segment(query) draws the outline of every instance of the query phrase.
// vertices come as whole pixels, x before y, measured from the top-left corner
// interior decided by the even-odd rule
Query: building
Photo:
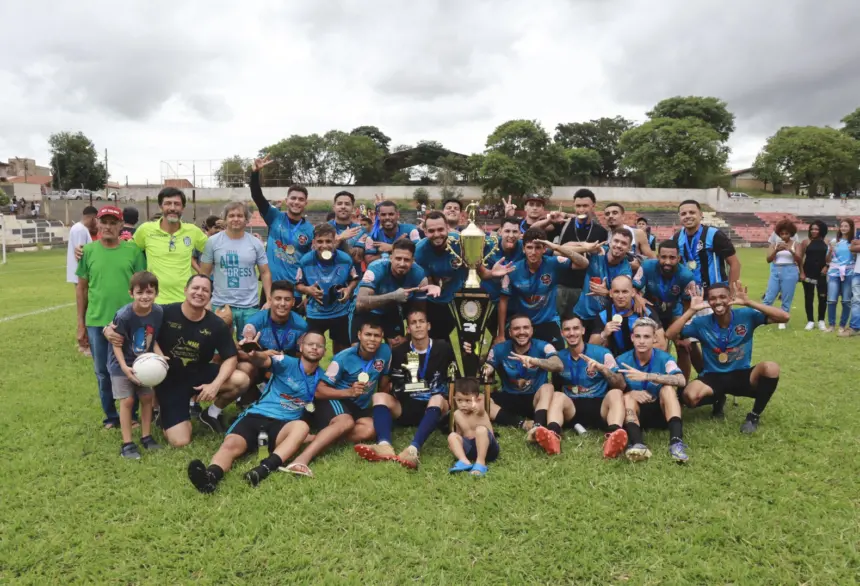
[[[774,185],[756,178],[753,174],[753,168],[744,168],[729,172],[729,191],[741,192],[749,190],[754,191],[767,191],[774,192]],[[783,184],[778,186],[780,188],[777,193],[792,193],[796,191],[794,185]]]
[[[163,186],[176,188],[181,190],[186,189],[193,189],[194,186],[188,179],[182,178],[178,179],[164,179]]]
[[[34,159],[14,157],[8,159],[8,163],[7,176],[28,176],[32,175],[39,176],[51,176],[51,168],[37,165]]]
[[[0,161],[0,179],[2,179],[8,177],[8,174],[9,164],[4,162]]]

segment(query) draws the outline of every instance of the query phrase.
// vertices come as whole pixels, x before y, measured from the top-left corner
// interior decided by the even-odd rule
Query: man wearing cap
[[[120,236],[121,240],[129,240],[133,239],[133,236],[136,229],[136,225],[139,220],[139,211],[134,207],[130,206],[123,209],[123,225],[121,229]]]
[[[133,274],[146,268],[146,262],[142,252],[134,243],[120,239],[123,215],[119,208],[109,205],[101,208],[96,216],[101,234],[101,238],[84,246],[76,273],[78,280],[76,292],[78,324],[77,335],[79,344],[89,343],[91,349],[101,402],[105,417],[102,424],[108,429],[119,426],[119,418],[115,406],[107,362],[110,345],[103,335],[102,329],[110,323],[118,310],[132,301],[129,292],[129,282]]]
[[[550,222],[545,213],[545,201],[544,197],[537,193],[527,194],[524,198],[524,205],[525,217],[520,223],[520,232],[524,233],[531,228],[539,228],[550,234],[556,227]],[[513,215],[516,209],[515,205],[511,203],[511,196],[505,202],[505,216]]]

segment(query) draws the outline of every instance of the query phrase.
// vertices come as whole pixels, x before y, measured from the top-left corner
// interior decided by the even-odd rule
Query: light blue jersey
[[[390,261],[386,259],[380,259],[373,262],[368,266],[356,291],[362,288],[368,288],[378,295],[390,293],[400,288],[408,289],[418,287],[425,278],[425,273],[422,267],[414,263],[408,272],[403,277],[397,278],[392,274]],[[426,301],[426,291],[415,291],[409,294],[408,301]],[[385,315],[388,308],[380,307],[369,311],[378,315]]]
[[[307,322],[299,315],[291,311],[285,324],[278,324],[271,319],[270,310],[261,310],[253,315],[246,321],[246,325],[253,325],[260,334],[259,344],[265,349],[288,353],[296,350],[299,338],[308,330]]]
[[[263,219],[269,228],[266,250],[273,281],[282,280],[295,284],[298,261],[305,254],[310,251],[313,238],[314,226],[303,217],[298,223],[290,220],[287,214],[270,205]]]
[[[501,392],[516,394],[534,394],[540,386],[548,382],[548,372],[538,367],[526,368],[523,364],[509,357],[514,353],[514,343],[511,339],[495,345],[490,351],[487,357],[487,364],[491,365],[499,375],[502,383]],[[541,359],[549,358],[556,355],[556,350],[552,344],[540,340],[532,339],[528,350],[525,355]]]
[[[424,269],[425,275],[429,278],[435,278],[441,287],[441,295],[437,298],[428,298],[428,302],[446,304],[453,301],[455,293],[461,290],[468,275],[468,268],[464,266],[459,266],[456,258],[446,249],[439,251],[434,248],[429,239],[423,238],[416,246],[416,251],[414,257],[414,262]],[[459,235],[452,233],[451,235],[455,241],[452,246],[456,253],[460,255]]]
[[[586,320],[595,318],[604,307],[606,298],[589,295],[590,283],[603,284],[609,289],[612,281],[619,276],[629,276],[632,280],[632,271],[629,263],[625,257],[618,263],[610,266],[607,254],[589,254],[589,265],[586,270],[584,287],[581,295],[574,308],[574,314]]]
[[[348,314],[351,308],[352,300],[348,299],[344,302],[340,301],[342,290],[358,277],[352,257],[341,250],[335,250],[332,258],[327,261],[322,259],[316,251],[312,251],[303,256],[300,261],[296,279],[298,284],[306,286],[318,285],[323,291],[323,303],[318,302],[314,297],[308,297],[307,317],[313,319],[327,319],[340,317]]]
[[[635,284],[637,289],[644,289],[644,297],[652,303],[655,311],[662,316],[680,316],[683,312],[683,302],[691,300],[687,288],[691,282],[695,282],[694,275],[689,268],[681,264],[676,267],[672,275],[668,278],[664,276],[658,259],[647,259],[642,262],[641,269],[638,273]]]
[[[313,374],[307,375],[300,359],[287,356],[272,356],[271,371],[272,375],[263,391],[262,396],[243,413],[239,419],[246,414],[253,414],[260,415],[281,421],[294,421],[301,418],[307,405],[313,401],[318,383],[324,374],[318,366]]]
[[[556,388],[572,399],[585,398],[603,398],[608,391],[608,382],[600,372],[596,371],[592,374],[588,373],[585,359],[578,357],[575,361],[568,348],[558,354],[562,361],[564,368],[561,373],[554,373],[553,380]],[[601,346],[589,344],[584,344],[582,353],[586,356],[609,368],[613,373],[618,371],[617,363],[609,350]]]
[[[369,380],[362,395],[351,399],[360,409],[366,409],[370,407],[372,394],[377,390],[380,379],[390,374],[392,355],[390,346],[384,343],[376,351],[373,357],[368,360],[363,359],[359,354],[359,346],[355,345],[342,351],[335,355],[325,372],[322,379],[325,383],[334,388],[340,390],[348,389],[359,380],[360,373],[367,373]]]
[[[681,334],[682,338],[695,337],[700,341],[704,360],[704,370],[699,374],[712,373],[726,373],[750,368],[751,362],[753,335],[754,329],[767,323],[767,318],[764,313],[749,307],[738,307],[731,310],[731,322],[728,328],[721,329],[714,314],[695,317],[683,328]],[[718,360],[721,354],[727,355],[727,361],[722,363]]]
[[[642,372],[671,375],[682,374],[673,356],[662,350],[655,348],[652,351],[650,360],[643,364],[637,359],[635,349],[623,354],[616,359],[618,364],[624,369],[626,365]],[[646,391],[655,398],[659,398],[660,389],[665,385],[650,381],[632,381],[625,376],[628,391]]]
[[[376,242],[380,242],[388,244],[392,244],[403,236],[407,236],[412,242],[417,244],[421,238],[419,230],[416,225],[404,223],[398,223],[396,227],[394,235],[390,237],[385,234],[381,227],[375,235],[366,233],[360,239],[361,245],[365,250],[365,254],[370,255],[376,255],[380,254],[376,246]]]
[[[556,307],[556,295],[561,271],[571,271],[571,262],[568,258],[555,256],[548,257],[544,256],[538,269],[534,272],[530,271],[526,258],[515,263],[514,271],[502,278],[501,295],[516,299],[518,311],[528,316],[534,325],[552,322],[559,323],[559,318]]]

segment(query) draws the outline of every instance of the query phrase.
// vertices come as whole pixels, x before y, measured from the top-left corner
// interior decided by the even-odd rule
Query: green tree
[[[817,194],[819,186],[839,192],[857,183],[860,164],[860,144],[845,133],[825,127],[804,126],[806,127],[783,127],[768,139],[765,146],[757,158],[757,166],[763,169],[775,169],[796,186],[807,185],[810,198]]]
[[[673,187],[696,188],[706,187],[709,179],[722,173],[728,156],[728,148],[723,144],[720,134],[709,126],[693,118],[657,118],[626,132],[621,138],[619,145],[623,155],[621,166],[622,172],[636,177],[648,187]]]
[[[570,163],[568,175],[568,181],[573,184],[587,184],[589,177],[599,176],[602,161],[600,153],[594,150],[587,148],[573,148],[566,151],[567,156]]]
[[[554,141],[569,149],[589,149],[598,153],[599,157],[599,164],[597,169],[592,172],[594,176],[606,179],[618,176],[618,167],[621,157],[618,146],[619,139],[626,131],[634,127],[635,123],[620,116],[612,118],[603,117],[586,122],[578,122],[561,124],[557,124]]]
[[[703,97],[691,96],[685,97],[677,96],[662,100],[647,114],[651,119],[664,118],[682,119],[687,118],[697,118],[715,130],[719,135],[721,141],[726,142],[734,129],[734,115],[727,110],[727,103],[715,97]]]
[[[374,139],[368,136],[359,134],[348,134],[337,131],[331,131],[325,135],[327,144],[333,155],[331,162],[331,178],[340,184],[371,185],[378,184],[383,177],[383,163],[385,152]]]
[[[414,190],[413,195],[413,200],[420,205],[420,204],[424,204],[429,206],[430,197],[429,192],[425,187],[419,187]]]
[[[781,168],[776,165],[775,160],[771,157],[767,157],[762,151],[756,158],[752,169],[752,173],[754,177],[764,182],[766,190],[768,182],[772,185],[772,189],[773,193],[778,194],[782,193],[782,187],[786,180],[785,176]]]
[[[59,132],[50,136],[48,141],[51,153],[51,159],[50,164],[53,177],[52,185],[54,189],[67,191],[74,188],[83,188],[91,190],[99,190],[104,188],[107,178],[106,170],[103,163],[99,161],[94,144],[82,133]]]
[[[365,136],[373,140],[385,155],[389,153],[389,145],[392,140],[377,127],[368,125],[366,126],[360,126],[354,129],[349,133],[352,135]]]
[[[239,155],[235,155],[222,161],[220,167],[215,173],[217,184],[221,187],[244,187],[249,170],[244,158]]]
[[[845,124],[841,131],[856,140],[860,141],[860,108],[857,108],[855,111],[847,115],[840,120]]]

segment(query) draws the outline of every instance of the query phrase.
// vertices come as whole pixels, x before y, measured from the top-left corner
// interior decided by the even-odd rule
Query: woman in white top
[[[797,284],[799,280],[801,256],[799,246],[794,238],[797,231],[796,225],[788,219],[784,219],[776,224],[774,231],[778,236],[780,240],[771,244],[768,251],[767,262],[771,264],[770,275],[764,300],[765,305],[773,305],[778,293],[781,297],[781,306],[783,311],[790,312],[792,302]],[[785,324],[779,324],[779,329],[785,329]]]

